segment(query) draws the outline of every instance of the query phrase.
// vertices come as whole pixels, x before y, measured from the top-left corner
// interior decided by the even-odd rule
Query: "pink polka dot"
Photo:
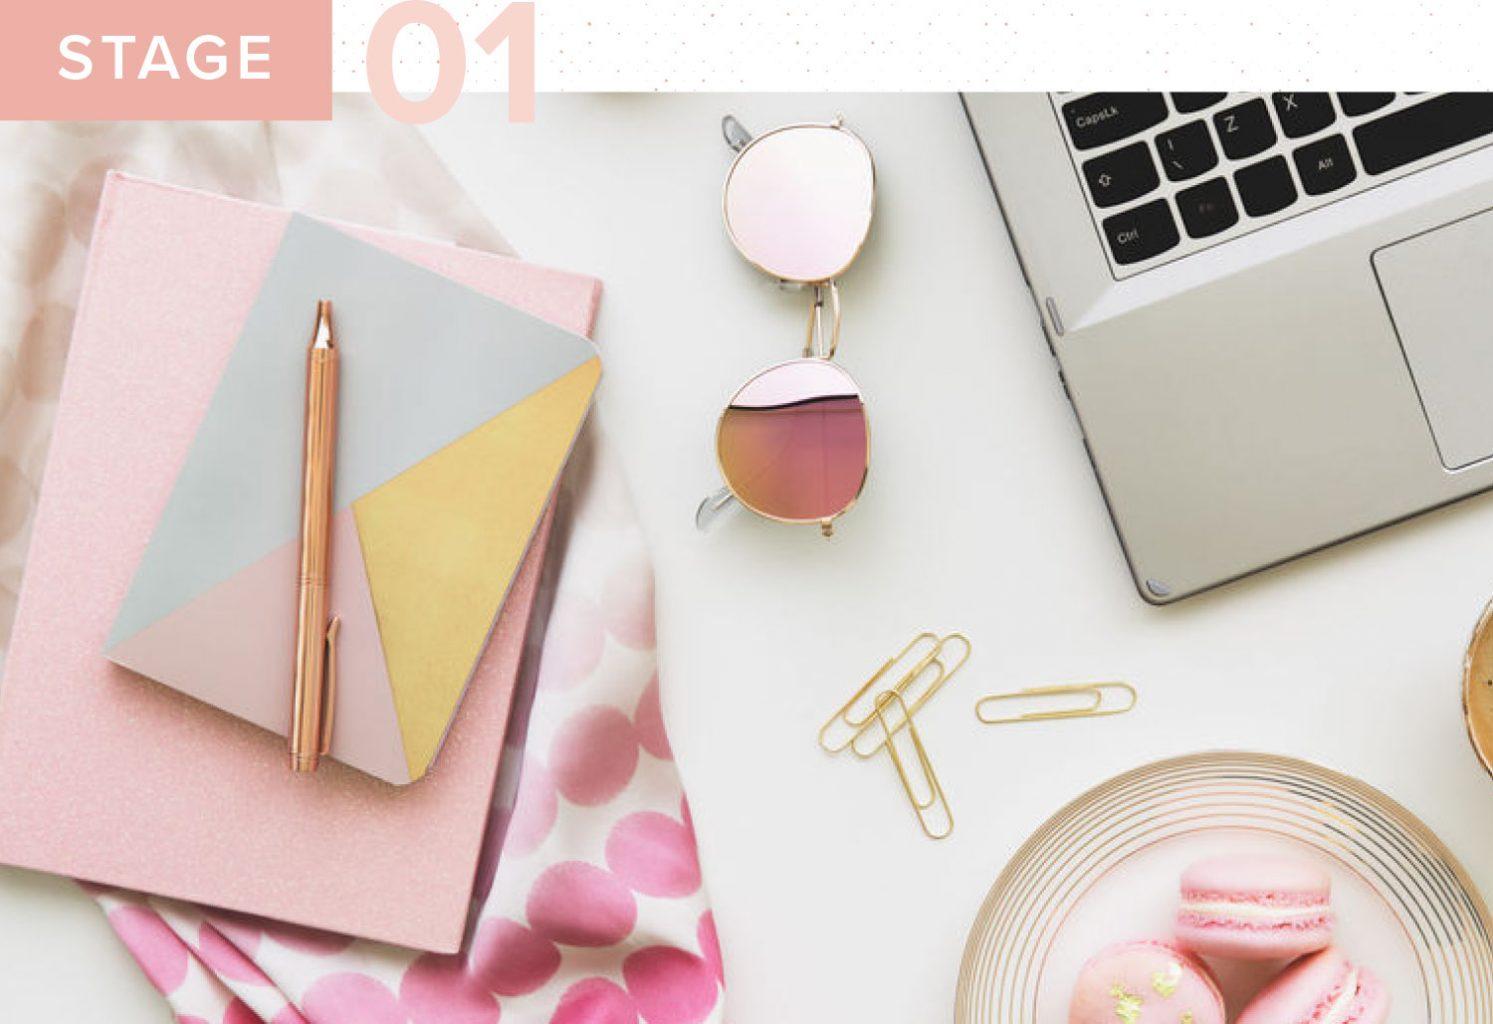
[[[608,867],[635,891],[655,897],[682,897],[695,892],[701,883],[700,870],[692,836],[683,824],[661,813],[646,811],[628,815],[615,825],[608,837],[605,850]]]
[[[632,1000],[620,987],[603,978],[590,978],[572,985],[561,997],[549,1024],[637,1024],[637,1012]]]
[[[564,591],[557,595],[547,628],[537,682],[539,687],[547,689],[568,689],[583,681],[594,671],[601,660],[605,644],[605,631],[600,612],[593,601],[579,593]]]
[[[642,1016],[650,1024],[698,1024],[708,1016],[718,999],[718,987],[710,967],[702,958],[673,947],[653,946],[631,954],[623,963],[624,981]]]
[[[207,967],[216,974],[225,979],[254,984],[270,985],[270,981],[257,966],[209,922],[205,921],[200,925],[198,933],[197,953]]]
[[[685,827],[690,832],[692,843],[698,847],[698,843],[695,837],[695,831],[691,813],[688,802],[687,797],[681,795],[680,808],[680,812],[681,820]]]
[[[288,1004],[272,1019],[271,1024],[308,1024],[304,1017],[298,1012],[294,1006]]]
[[[561,793],[572,802],[586,807],[606,803],[625,788],[635,769],[638,757],[637,741],[630,721],[623,713],[612,707],[596,705],[574,713],[555,734],[549,752],[549,764]]]
[[[531,927],[540,935],[560,944],[588,947],[602,947],[621,942],[632,930],[636,921],[636,906],[632,895],[623,884],[608,872],[584,862],[570,861],[551,866],[536,880],[527,900],[526,911]]]
[[[496,1024],[500,1018],[500,1009],[495,999],[467,968],[460,956],[425,954],[418,958],[405,972],[400,985],[399,1000],[415,1024]]]
[[[208,1024],[208,1022],[202,1018],[194,1015],[184,1014],[175,1014],[174,1017],[175,1024]]]
[[[638,740],[644,749],[654,756],[666,760],[672,760],[672,751],[666,734],[661,711],[659,684],[656,673],[645,689],[635,709],[634,722]]]
[[[655,623],[654,580],[651,563],[646,554],[639,552],[623,560],[611,573],[603,589],[602,606],[607,628],[621,643],[636,649],[648,649],[655,646]]]
[[[227,1008],[221,1024],[262,1024],[261,1018],[245,1003],[239,999],[234,999]]]
[[[700,917],[697,929],[697,941],[704,959],[711,966],[718,981],[724,985],[724,970],[718,935],[711,911],[707,911]]]
[[[527,994],[540,988],[553,976],[560,966],[561,954],[554,944],[523,925],[504,918],[493,918],[482,924],[472,945],[471,964],[473,972],[489,990],[501,996],[517,996]]]
[[[135,906],[123,906],[109,914],[109,921],[143,970],[151,984],[164,995],[170,995],[186,978],[190,958],[186,945],[158,915],[144,908]]]
[[[395,997],[384,984],[365,974],[350,972],[330,974],[318,980],[307,990],[301,1004],[306,1017],[318,1024],[406,1024],[406,1015]]]
[[[525,756],[514,807],[503,842],[502,856],[525,856],[535,851],[543,842],[554,825],[558,812],[558,797],[553,776],[538,758]]]

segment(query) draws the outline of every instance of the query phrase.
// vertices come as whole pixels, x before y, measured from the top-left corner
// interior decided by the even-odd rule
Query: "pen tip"
[[[332,324],[332,305],[331,300],[318,300],[316,322],[312,343],[312,348],[335,348],[336,344]]]

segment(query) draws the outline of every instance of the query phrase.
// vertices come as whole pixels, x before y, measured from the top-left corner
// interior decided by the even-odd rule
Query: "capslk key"
[[[1161,93],[1095,93],[1064,103],[1062,113],[1075,148],[1085,150],[1120,140],[1158,124],[1168,116],[1168,106]]]
[[[1163,253],[1177,245],[1180,239],[1176,223],[1165,199],[1158,199],[1111,216],[1103,221],[1102,227],[1118,265],[1126,265],[1145,261]]]

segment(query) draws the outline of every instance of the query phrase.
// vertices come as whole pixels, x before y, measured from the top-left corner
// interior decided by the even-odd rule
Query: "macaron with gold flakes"
[[[1070,1003],[1069,1024],[1225,1024],[1225,1004],[1214,974],[1202,960],[1169,941],[1158,939],[1141,939],[1114,944],[1095,955],[1081,968]]]

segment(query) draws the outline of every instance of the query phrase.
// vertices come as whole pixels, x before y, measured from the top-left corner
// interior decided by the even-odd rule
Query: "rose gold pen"
[[[338,358],[329,300],[320,300],[307,360],[297,626],[292,717],[289,744],[291,771],[298,773],[314,772],[330,746],[336,682],[336,638],[340,619],[328,618],[330,542],[336,436]]]

